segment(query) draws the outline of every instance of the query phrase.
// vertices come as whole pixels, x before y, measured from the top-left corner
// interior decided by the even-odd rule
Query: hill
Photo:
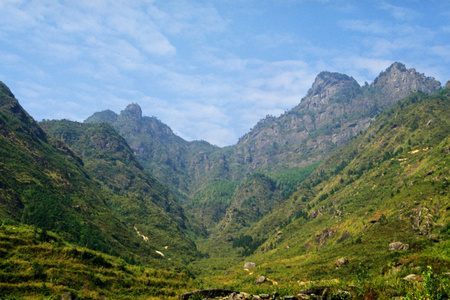
[[[185,215],[183,210],[169,190],[143,168],[124,139],[109,125],[105,123],[99,124],[86,124],[64,120],[59,121],[46,121],[39,124],[49,135],[65,142],[74,152],[79,154],[83,161],[85,169],[91,177],[101,185],[106,204],[121,218],[129,228],[133,228],[145,241],[172,259],[179,260],[186,263],[200,255],[195,245],[188,236],[193,234],[194,229]]]
[[[173,134],[169,127],[153,117],[142,117],[141,108],[136,104],[130,105],[118,115],[110,111],[99,112],[88,118],[85,123],[109,123],[125,138],[144,167],[178,196],[187,214],[208,232],[220,232],[223,237],[227,236],[220,230],[224,225],[239,219],[230,217],[237,208],[245,215],[244,219],[258,220],[294,188],[293,183],[299,184],[300,180],[294,179],[308,171],[359,133],[365,130],[377,115],[386,108],[413,92],[420,91],[430,94],[436,94],[441,87],[439,82],[399,63],[394,63],[377,77],[373,83],[360,86],[353,78],[343,74],[327,72],[320,73],[311,88],[298,105],[279,117],[268,117],[262,120],[235,145],[223,148],[215,147],[205,142],[188,142]],[[255,172],[276,179],[273,183],[278,190],[254,195],[259,212],[256,218],[251,210],[239,207],[250,202],[232,200],[239,194],[239,187]],[[238,226],[242,225],[240,220]]]
[[[241,290],[253,290],[257,289],[276,290],[286,287],[297,293],[309,284],[335,286],[346,289],[356,298],[390,298],[396,296],[425,297],[450,296],[450,282],[446,274],[450,271],[450,234],[450,209],[449,192],[450,168],[450,91],[447,87],[432,97],[421,93],[413,94],[393,105],[375,119],[366,130],[337,150],[316,169],[297,189],[289,198],[281,202],[248,231],[252,237],[267,237],[254,255],[242,259],[240,267],[232,267],[218,263],[207,279],[212,285],[226,282],[229,287],[243,286]],[[255,261],[257,267],[248,271],[241,269],[245,261]],[[271,279],[258,287],[254,284],[256,278],[262,275]],[[411,274],[417,275],[415,284],[402,279]],[[232,240],[227,246],[232,248]],[[340,258],[344,263],[338,264]]]
[[[88,159],[86,166],[81,157],[60,140],[48,136],[36,122],[25,112],[9,89],[0,82],[0,187],[0,219],[18,222],[57,232],[67,241],[106,253],[122,257],[131,262],[151,263],[160,266],[175,267],[182,257],[176,253],[183,253],[183,260],[187,261],[198,254],[194,244],[185,236],[182,210],[173,200],[167,190],[146,174],[134,158],[121,137],[114,133],[112,128],[101,127],[104,131],[99,130],[97,138],[103,133],[108,132],[108,143],[102,144],[105,140],[95,138],[91,141],[101,149],[97,154],[105,154],[111,151],[117,156],[98,158],[96,167]],[[174,253],[173,262],[163,258],[156,252],[169,245],[166,241],[179,242],[179,248],[175,247],[169,251]],[[140,210],[155,217],[136,222],[136,216],[126,215]],[[151,244],[144,240],[140,231],[147,233],[146,229],[160,239]],[[137,194],[140,187],[147,188],[148,197]],[[129,157],[122,162],[117,158],[121,156]],[[90,144],[86,144],[87,157],[91,153],[88,148]],[[134,181],[130,183],[126,175],[133,177]],[[129,174],[139,169],[142,173]],[[124,148],[122,153],[116,150]],[[120,173],[122,177],[114,177]],[[107,160],[113,163],[108,165]],[[102,167],[105,173],[101,174]]]

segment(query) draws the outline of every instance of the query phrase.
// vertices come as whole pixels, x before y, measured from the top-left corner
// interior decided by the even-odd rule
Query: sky
[[[139,103],[145,116],[154,116],[172,128],[176,134],[187,140],[204,140],[219,146],[233,145],[259,121],[269,115],[278,116],[299,104],[321,71],[340,72],[353,77],[361,84],[373,82],[379,73],[396,61],[438,80],[444,85],[450,77],[450,1],[432,0],[373,1],[369,0],[138,0],[66,0],[0,0],[0,80],[10,88],[26,111],[37,121],[45,119],[67,119],[81,122],[96,112],[108,109],[118,113],[131,103]]]

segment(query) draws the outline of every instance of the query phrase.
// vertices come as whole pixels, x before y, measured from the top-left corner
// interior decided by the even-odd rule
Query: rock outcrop
[[[349,262],[347,258],[341,257],[343,258],[339,258],[335,263],[335,266],[339,268],[340,267],[344,265],[347,265]]]
[[[391,251],[395,251],[395,250],[399,251],[404,250],[408,250],[409,248],[409,244],[404,244],[400,242],[394,242],[389,244],[389,250]]]

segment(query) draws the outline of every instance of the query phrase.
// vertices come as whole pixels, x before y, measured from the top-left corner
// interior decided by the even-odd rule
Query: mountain
[[[9,219],[35,225],[48,230],[53,230],[62,234],[64,238],[84,246],[114,254],[129,254],[144,246],[139,240],[106,206],[100,190],[92,180],[84,168],[81,158],[62,142],[50,139],[37,123],[25,112],[6,85],[0,82],[0,146],[1,156],[0,181],[0,219]]]
[[[183,292],[189,287],[238,289],[254,293],[275,292],[292,295],[308,287],[307,293],[334,299],[349,298],[368,299],[402,297],[435,299],[437,294],[444,298],[450,296],[450,279],[444,275],[450,271],[450,210],[449,206],[450,124],[450,82],[442,90],[438,82],[396,62],[371,83],[361,86],[348,75],[326,72],[320,73],[309,92],[296,107],[277,118],[269,117],[261,121],[234,146],[219,148],[204,142],[188,142],[178,137],[165,125],[155,118],[143,117],[139,105],[132,104],[119,114],[109,111],[96,113],[84,123],[62,120],[37,123],[24,111],[8,88],[0,82],[0,266],[0,291],[11,291],[20,296],[79,291],[78,295],[91,299],[112,297],[111,290],[123,298],[144,296],[174,297],[176,288]],[[200,277],[193,282],[184,275],[147,269],[143,266],[184,270],[187,263],[189,271]],[[79,247],[101,250],[142,266],[133,267],[111,257]],[[415,273],[417,282],[410,283],[402,279]],[[172,278],[178,278],[184,282],[178,286]],[[34,262],[24,261],[35,256]]]
[[[107,123],[113,126],[127,141],[136,156],[145,168],[163,183],[168,186],[182,198],[186,198],[193,181],[197,178],[199,172],[198,165],[210,153],[218,149],[218,148],[203,141],[188,142],[174,134],[170,128],[154,117],[150,117],[142,116],[142,111],[139,105],[135,104],[131,104],[118,115],[113,112],[108,110],[96,113],[92,116],[85,120],[85,123]]]
[[[450,271],[450,204],[448,196],[450,191],[450,91],[447,87],[431,97],[421,92],[413,94],[391,106],[374,119],[367,129],[329,156],[307,179],[302,182],[291,196],[281,202],[247,232],[252,239],[267,237],[254,255],[244,260],[257,262],[257,267],[251,270],[253,276],[241,267],[230,268],[225,264],[216,264],[217,278],[231,285],[246,282],[262,275],[295,287],[303,281],[337,285],[345,288],[356,298],[384,298],[431,293],[439,293],[450,295],[450,282],[443,274]],[[410,274],[423,275],[424,285],[410,285],[401,279]],[[250,289],[251,284],[244,284],[243,290]],[[233,241],[228,241],[228,247],[232,247]],[[348,289],[348,285],[354,285],[354,289]],[[434,287],[426,285],[433,281]],[[227,276],[221,275],[228,269]],[[344,264],[337,264],[339,258]]]
[[[232,289],[236,287],[245,292],[259,291],[298,294],[301,290],[321,296],[326,293],[325,299],[389,299],[395,297],[438,299],[446,299],[450,294],[450,280],[447,275],[450,270],[450,204],[448,196],[450,191],[449,177],[450,149],[450,81],[444,89],[431,97],[422,92],[414,93],[390,106],[373,120],[367,129],[351,139],[322,162],[310,176],[302,181],[291,195],[279,202],[256,223],[253,218],[257,213],[242,215],[235,205],[240,203],[239,197],[228,206],[238,222],[223,223],[229,227],[221,227],[219,233],[210,236],[211,241],[199,247],[209,250],[210,258],[192,263],[195,270],[208,270],[202,278],[206,287],[219,286]],[[241,185],[240,196],[253,187],[250,198],[269,193],[273,185],[259,183],[259,189],[250,181]],[[411,283],[403,278],[415,278]],[[238,228],[239,223],[250,225]],[[226,231],[225,239],[219,235]],[[262,277],[262,283],[255,283]]]
[[[164,250],[165,255],[176,256],[186,262],[199,255],[194,244],[188,236],[193,230],[182,209],[172,194],[158,181],[143,168],[124,139],[109,125],[104,123],[98,124],[86,124],[64,120],[59,121],[44,121],[39,124],[48,134],[65,142],[74,152],[79,154],[83,161],[85,168],[92,178],[101,184],[103,193],[107,195],[106,203],[118,214],[128,227],[132,228],[150,244]]]
[[[268,117],[262,120],[234,146],[219,148],[204,142],[188,142],[173,134],[169,127],[153,117],[142,117],[141,108],[136,104],[131,104],[118,115],[110,111],[96,113],[84,122],[89,123],[109,123],[125,138],[144,167],[179,196],[187,213],[203,223],[208,229],[219,225],[228,213],[226,209],[236,209],[236,205],[230,206],[239,185],[233,184],[244,181],[247,175],[256,172],[268,173],[274,176],[290,170],[302,174],[304,168],[320,162],[359,133],[365,130],[376,115],[397,101],[416,91],[434,94],[441,89],[439,82],[399,63],[394,63],[377,77],[372,84],[361,86],[351,77],[340,73],[323,72],[319,74],[311,88],[298,105],[279,117]],[[269,204],[267,208],[260,207],[261,211],[268,211],[273,203],[280,201],[282,192],[278,191],[275,201],[261,200],[260,205]],[[208,195],[208,190],[216,195],[214,200],[203,198]],[[232,185],[235,189],[229,190]]]
[[[67,241],[96,250],[122,257],[132,262],[136,261],[174,267],[181,262],[186,262],[199,255],[194,243],[187,237],[188,224],[181,208],[170,194],[167,189],[146,173],[133,155],[128,145],[110,126],[100,125],[86,125],[65,121],[45,123],[46,127],[53,130],[68,141],[73,143],[73,149],[61,140],[47,135],[38,124],[25,112],[6,85],[0,84],[0,219],[23,223],[59,233]],[[163,258],[155,251],[161,251],[166,246],[170,248],[165,253],[172,261]],[[149,235],[151,243],[143,239],[144,233]]]
[[[430,94],[435,94],[441,87],[439,82],[418,73],[413,69],[407,70],[403,64],[395,63],[379,75],[372,84],[361,87],[353,78],[343,74],[326,72],[320,73],[307,94],[296,107],[277,118],[271,117],[262,120],[247,134],[240,139],[236,146],[236,159],[245,165],[247,170],[262,170],[275,171],[288,168],[303,166],[327,157],[330,153],[344,144],[351,138],[368,127],[372,119],[380,112],[389,106],[413,92],[420,91]]]

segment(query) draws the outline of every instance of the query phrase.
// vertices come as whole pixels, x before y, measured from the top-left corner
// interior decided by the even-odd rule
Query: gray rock
[[[248,269],[256,267],[256,264],[252,262],[246,262],[244,265],[244,269]]]
[[[264,276],[260,276],[256,279],[256,283],[259,284],[264,283],[266,279]]]
[[[343,257],[341,258],[340,258],[335,262],[335,266],[339,268],[340,267],[349,263],[348,259]]]
[[[411,274],[403,278],[404,280],[409,281],[417,281],[419,276],[415,275],[416,274]]]
[[[199,297],[207,298],[224,297],[232,294],[236,292],[233,291],[224,289],[209,289],[207,290],[200,290],[183,294],[184,295],[179,296],[178,300],[188,300],[191,296],[196,295],[201,296]]]
[[[390,251],[399,250],[408,250],[409,248],[409,244],[404,244],[400,242],[394,242],[389,244],[389,249]]]

